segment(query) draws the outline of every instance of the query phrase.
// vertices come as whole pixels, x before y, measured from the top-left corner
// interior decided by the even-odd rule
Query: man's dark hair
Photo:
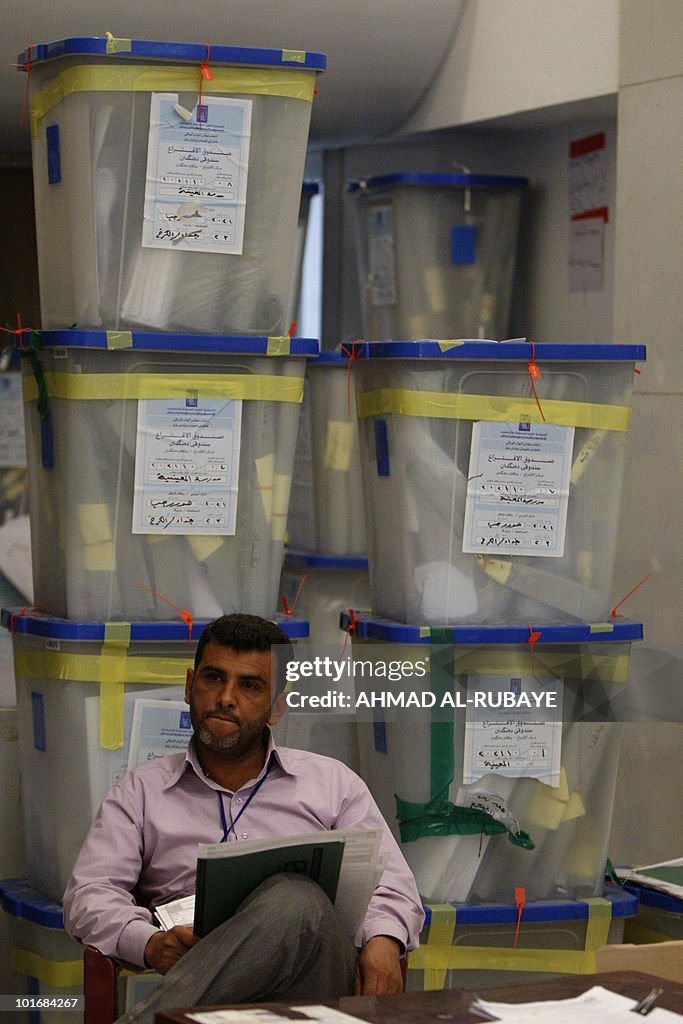
[[[211,642],[226,646],[238,652],[260,651],[272,653],[274,690],[272,697],[273,701],[284,688],[286,663],[293,658],[293,645],[287,634],[275,623],[254,615],[243,613],[234,613],[222,616],[207,624],[199,639],[195,655],[194,668],[198,668],[206,645]]]

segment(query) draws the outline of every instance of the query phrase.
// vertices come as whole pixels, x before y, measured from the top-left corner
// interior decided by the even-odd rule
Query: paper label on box
[[[463,536],[463,552],[475,553],[499,551],[509,555],[561,557],[564,551],[574,428],[547,424],[478,422],[473,424]]]
[[[180,106],[178,94],[152,93],[151,101],[142,241],[142,246],[188,251],[241,254],[243,246],[251,124],[252,101],[208,95],[190,111]]]
[[[0,468],[26,467],[26,451],[24,427],[24,418],[21,373],[0,373]]]
[[[367,213],[368,251],[368,266],[371,301],[374,306],[396,305],[398,299],[396,277],[394,242],[393,205],[387,204],[370,206]]]
[[[137,698],[134,703],[134,707],[127,770],[131,770],[147,762],[175,753],[186,750],[192,731],[189,708],[184,702],[172,700]]]
[[[201,399],[189,389],[186,398],[169,400],[156,399],[138,401],[138,411],[132,532],[137,534],[234,535],[236,531],[242,400]]]
[[[562,705],[560,685],[556,679],[527,676],[518,677],[478,676],[468,678],[465,724],[463,784],[473,783],[484,774],[491,773],[511,778],[529,777],[536,778],[550,786],[559,786],[562,730]],[[553,697],[557,707],[548,706],[548,697]],[[477,707],[477,693],[483,698]]]

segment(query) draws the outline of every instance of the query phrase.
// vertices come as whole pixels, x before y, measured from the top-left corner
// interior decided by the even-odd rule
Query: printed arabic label
[[[235,535],[236,525],[241,425],[241,400],[201,399],[189,390],[185,400],[142,400],[138,402],[138,419],[132,532],[142,534]]]
[[[178,94],[153,93],[151,103],[142,241],[142,246],[188,251],[242,254],[243,247],[251,123],[252,101],[208,96],[190,112],[180,105]]]
[[[547,424],[475,422],[473,426],[464,524],[463,553],[497,552],[512,555],[562,557],[564,552],[574,428]]]
[[[527,676],[502,678],[494,675],[468,678],[468,703],[465,721],[463,784],[470,784],[489,772],[511,778],[532,777],[554,787],[559,786],[562,728],[562,695],[556,679]],[[476,702],[477,693],[485,694],[487,701]]]

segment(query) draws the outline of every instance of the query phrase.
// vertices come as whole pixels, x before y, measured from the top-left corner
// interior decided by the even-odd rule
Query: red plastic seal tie
[[[527,643],[530,649],[531,655],[531,673],[534,679],[535,678],[534,663],[534,648],[536,643],[541,637],[541,630],[534,630],[530,624],[529,627],[529,636],[527,640]]]
[[[347,370],[347,411],[350,418],[351,415],[351,364],[353,360],[357,358],[356,349],[356,345],[364,345],[363,339],[358,339],[351,343],[351,349],[342,344],[341,349],[341,354],[347,356],[348,361]]]
[[[10,631],[11,635],[14,635],[14,624],[17,616],[25,616],[28,612],[35,611],[44,612],[43,606],[38,604],[39,605],[31,605],[25,606],[15,611],[13,611],[10,617]]]
[[[206,56],[200,67],[200,76],[198,100],[198,109],[202,104],[202,94],[204,81],[213,80],[213,75],[209,66],[210,54],[210,46],[207,42],[206,47]],[[201,113],[198,110],[198,122],[201,128],[202,122]]]
[[[517,948],[518,939],[522,914],[525,903],[526,896],[524,887],[515,887],[515,902],[518,912],[516,929],[513,948]]]
[[[20,314],[17,313],[17,329],[12,329],[4,327],[0,327],[0,331],[4,333],[13,335],[18,338],[19,347],[21,351],[27,351],[28,347],[24,340],[24,335],[35,333],[34,328],[23,327]]]
[[[612,617],[617,617],[617,608],[619,607],[636,591],[652,576],[652,572],[648,572],[611,610],[610,615]]]
[[[188,639],[192,641],[193,619],[192,613],[188,610],[182,609],[161,594],[141,583],[135,582],[136,586],[147,591],[162,600],[176,610],[182,620],[188,627]]]
[[[539,367],[535,360],[535,345],[533,341],[530,342],[532,353],[531,359],[528,364],[528,370],[533,393],[542,419],[545,423],[545,418],[536,389],[535,380],[541,377],[541,372]]]
[[[285,594],[282,595],[282,601],[284,613],[285,615],[289,616],[293,615],[301,593],[306,577],[304,573],[297,589],[291,609],[290,610]]]
[[[291,339],[293,337],[297,327],[297,321],[295,321],[291,323],[288,333],[288,335]]]
[[[10,64],[11,67],[19,68],[26,73],[26,84],[20,119],[20,127],[24,127],[26,109],[28,105],[31,68],[31,64],[28,59],[30,50],[34,44],[30,44],[25,47],[25,59],[23,64]]]
[[[344,655],[349,637],[352,633],[356,636],[356,619],[354,609],[349,609],[349,624],[345,632],[344,642],[341,654],[342,658]]]

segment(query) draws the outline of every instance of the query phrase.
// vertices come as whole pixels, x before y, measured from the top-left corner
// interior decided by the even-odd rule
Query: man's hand
[[[370,939],[362,949],[356,961],[354,995],[378,995],[400,993],[403,989],[403,983],[400,964],[401,948],[398,941],[388,936],[379,935]]]
[[[184,926],[175,926],[167,931],[159,930],[148,940],[144,952],[144,960],[147,965],[163,975],[194,945],[201,940],[194,934],[191,928]]]

